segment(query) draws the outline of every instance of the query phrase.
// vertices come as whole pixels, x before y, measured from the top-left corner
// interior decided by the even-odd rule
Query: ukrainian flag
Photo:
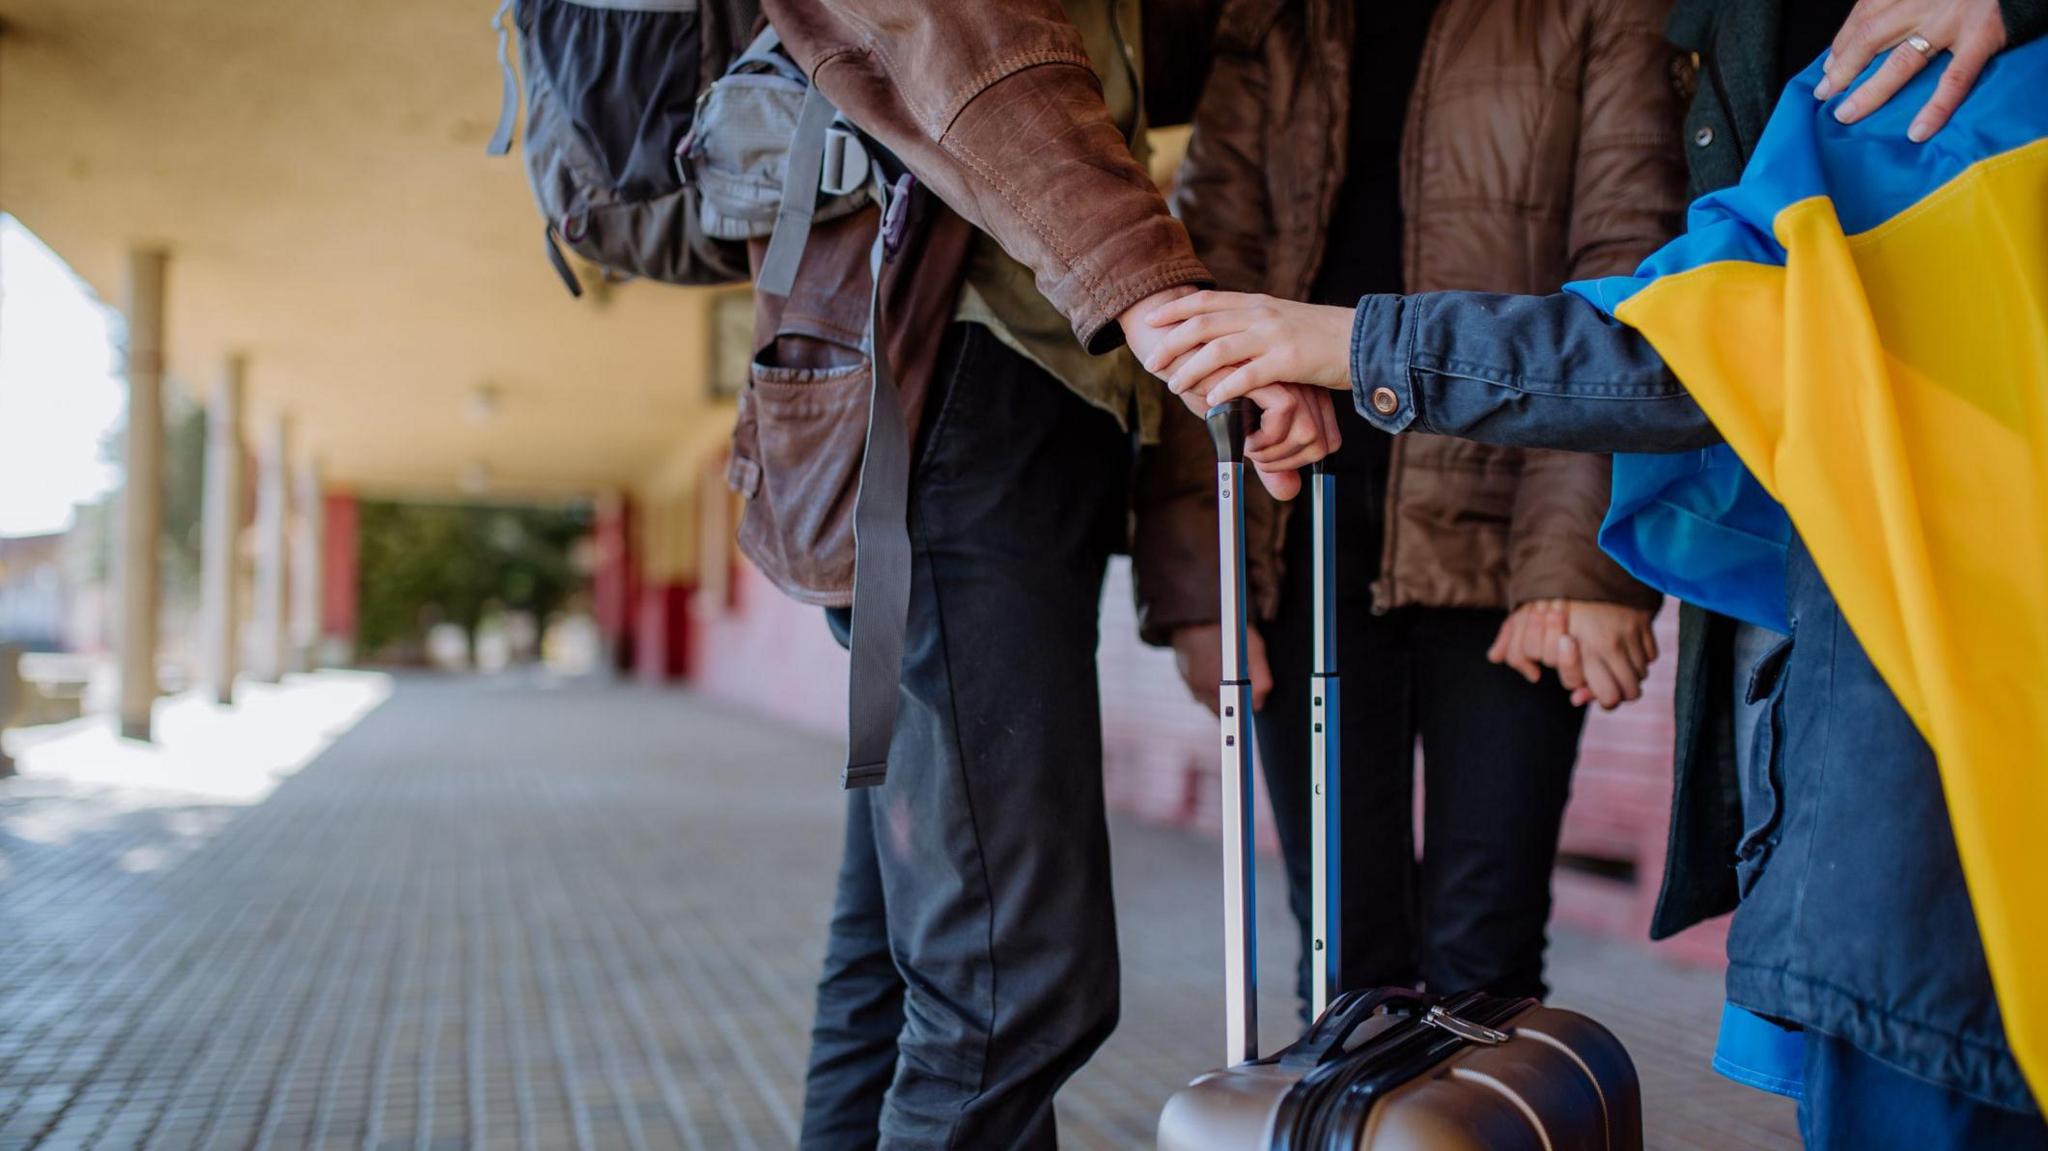
[[[1933,748],[2008,1034],[2037,1097],[2048,1102],[2048,40],[1996,57],[1949,126],[1924,145],[1907,141],[1907,123],[1931,92],[1944,61],[1931,65],[1875,116],[1843,127],[1812,96],[1818,64],[1792,81],[1739,183],[1693,205],[1685,234],[1648,259],[1636,274],[1567,286],[1648,337],[1728,442],[1707,452],[1618,458],[1603,545],[1645,582],[1730,615],[1785,629],[1784,571],[1789,515],[1874,664]]]

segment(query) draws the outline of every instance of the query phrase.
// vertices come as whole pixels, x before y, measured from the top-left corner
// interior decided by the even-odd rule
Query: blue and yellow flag
[[[2048,1101],[2048,40],[1996,57],[1949,126],[1924,145],[1907,140],[1907,123],[1931,92],[1945,61],[1931,65],[1881,111],[1855,126],[1841,126],[1813,96],[1818,64],[1791,82],[1739,183],[1695,203],[1686,233],[1647,260],[1637,274],[1568,286],[1650,340],[1728,441],[1724,448],[1664,457],[1618,457],[1603,545],[1639,577],[1687,600],[1784,630],[1784,567],[1790,517],[1867,653],[1936,753],[1963,867],[2010,1040],[2038,1098]]]

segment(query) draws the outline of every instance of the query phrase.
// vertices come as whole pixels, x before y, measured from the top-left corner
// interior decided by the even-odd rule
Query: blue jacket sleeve
[[[1391,433],[1414,430],[1507,446],[1609,453],[1662,453],[1692,450],[1720,443],[1721,437],[1646,339],[1579,296],[1561,293],[1538,297],[1472,292],[1439,292],[1414,295],[1367,295],[1355,311],[1351,355],[1354,401],[1364,419]]]

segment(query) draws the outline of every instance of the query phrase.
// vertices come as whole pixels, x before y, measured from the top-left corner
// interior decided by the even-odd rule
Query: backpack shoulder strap
[[[911,589],[913,553],[907,529],[911,446],[898,388],[883,337],[884,267],[902,240],[914,183],[906,173],[891,186],[877,167],[873,186],[881,217],[869,257],[871,292],[866,340],[872,384],[868,424],[854,512],[855,562],[850,647],[848,759],[841,778],[844,789],[878,786],[885,781],[900,697],[899,688]]]
[[[838,111],[817,87],[808,85],[798,114],[796,126],[787,152],[775,225],[756,280],[757,289],[770,295],[787,296],[792,289],[814,219],[825,154],[827,135]]]
[[[502,0],[493,17],[492,24],[498,35],[498,56],[502,74],[501,108],[498,123],[486,148],[486,155],[501,156],[510,152],[519,107],[518,79],[511,60],[510,47],[511,24],[508,19],[515,0]]]

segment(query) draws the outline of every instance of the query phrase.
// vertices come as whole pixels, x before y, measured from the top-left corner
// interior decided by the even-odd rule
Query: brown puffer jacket
[[[1435,12],[1406,114],[1401,170],[1406,291],[1467,290],[1549,294],[1569,280],[1626,272],[1677,231],[1685,202],[1674,57],[1659,31],[1669,0],[1442,0]],[[1210,79],[1201,100],[1174,202],[1200,254],[1222,287],[1303,300],[1316,278],[1345,171],[1355,11],[1351,0],[1230,0],[1222,16]],[[1504,608],[1551,596],[1655,606],[1658,595],[1634,581],[1597,548],[1596,533],[1609,501],[1609,465],[1606,457],[1494,447],[1418,434],[1396,438],[1390,475],[1382,567],[1374,587],[1374,604]],[[1284,518],[1269,506],[1250,529],[1276,564]],[[1275,581],[1255,579],[1267,614],[1276,606]]]

